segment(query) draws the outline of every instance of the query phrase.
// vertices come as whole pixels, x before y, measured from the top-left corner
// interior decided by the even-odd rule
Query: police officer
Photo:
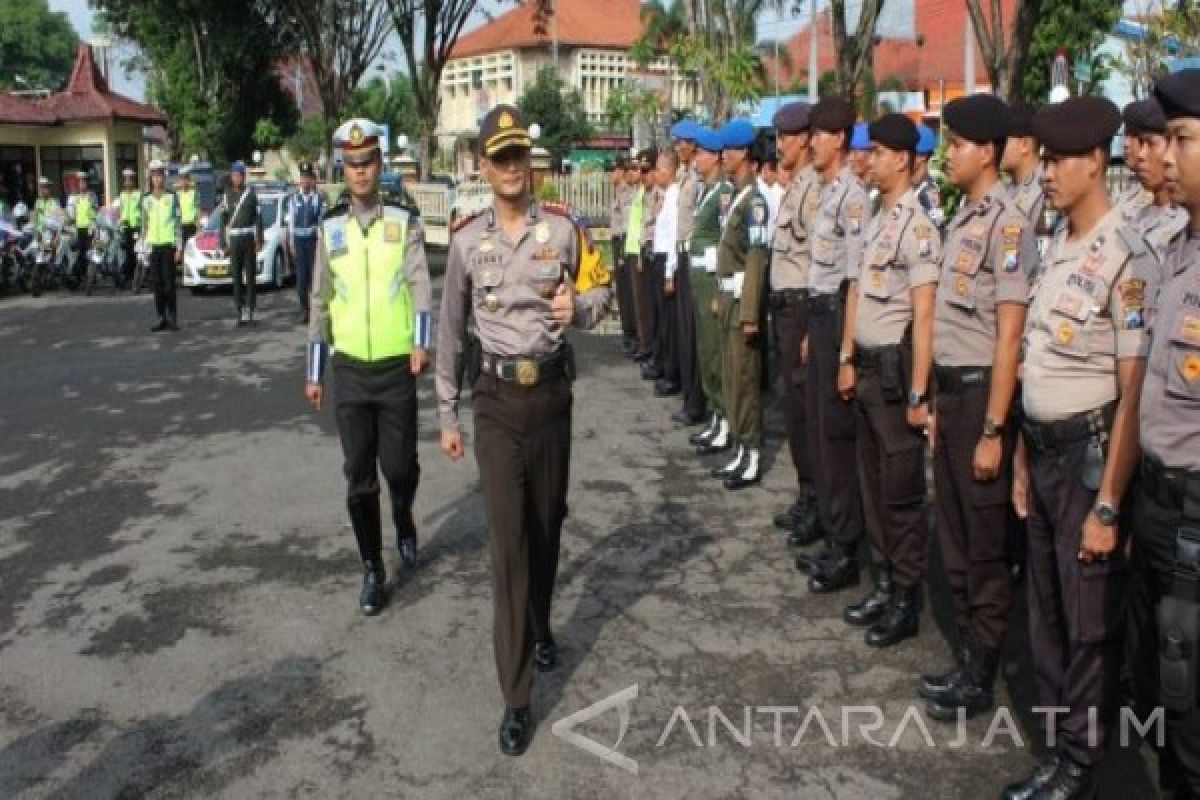
[[[661,366],[655,362],[655,346],[657,338],[659,297],[662,290],[663,271],[654,256],[653,241],[655,226],[664,196],[664,189],[658,185],[657,172],[658,153],[656,149],[645,149],[638,154],[637,165],[641,180],[641,189],[638,220],[640,227],[639,249],[633,271],[633,283],[638,345],[635,361],[639,362],[642,380],[655,381],[662,377]]]
[[[697,140],[703,128],[697,123],[686,121],[676,130],[675,150],[680,163],[678,176],[677,241],[677,265],[672,279],[665,288],[675,296],[675,340],[682,408],[672,416],[673,421],[682,426],[698,425],[704,421],[706,408],[698,360],[696,308],[691,280],[690,243],[695,226],[697,210],[704,195],[704,183],[696,164],[698,149]]]
[[[943,721],[954,721],[961,707],[969,717],[993,707],[996,670],[1007,630],[1013,591],[1005,556],[1011,486],[1011,459],[1016,436],[1011,418],[1028,293],[1028,274],[1034,271],[1038,253],[1032,224],[1013,202],[998,175],[1007,131],[1008,106],[991,94],[977,94],[948,103],[943,116],[948,135],[947,178],[963,191],[964,201],[946,231],[934,324],[934,414],[930,425],[933,448],[937,537],[950,588],[957,634],[953,667],[922,678],[918,692],[929,701],[928,715]]]
[[[579,261],[581,235],[568,216],[533,202],[530,186],[530,136],[520,110],[499,104],[484,117],[480,127],[482,173],[494,191],[493,207],[464,221],[452,239],[448,255],[437,346],[437,378],[442,450],[454,461],[464,457],[458,410],[461,389],[456,361],[468,358],[475,409],[475,448],[488,523],[493,585],[495,659],[506,707],[498,733],[500,749],[507,755],[522,755],[534,731],[530,708],[532,670],[549,671],[557,665],[557,649],[550,628],[551,604],[566,502],[570,458],[573,357],[564,335],[569,326],[591,328],[604,316],[612,293],[606,281],[577,296],[570,286]],[[467,347],[467,314],[473,315],[477,341]]]
[[[313,265],[316,251],[317,231],[325,210],[323,197],[316,190],[316,175],[311,163],[305,162],[300,165],[300,188],[292,197],[290,213],[288,247],[295,268],[297,292],[300,306],[298,321],[307,325],[310,315],[310,292]]]
[[[141,216],[144,222],[142,233],[142,247],[148,254],[148,271],[154,287],[155,308],[158,319],[151,332],[178,331],[176,291],[176,269],[182,258],[180,207],[175,193],[165,187],[165,165],[157,159],[149,164],[149,191],[143,196]]]
[[[1171,776],[1179,782],[1172,797],[1200,797],[1200,713],[1197,709],[1196,684],[1200,612],[1200,345],[1200,199],[1200,70],[1188,69],[1161,79],[1153,92],[1167,119],[1166,147],[1163,157],[1175,200],[1189,210],[1189,225],[1168,244],[1164,278],[1152,324],[1151,346],[1140,404],[1140,440],[1143,453],[1139,479],[1135,481],[1130,503],[1133,550],[1129,627],[1131,660],[1141,708],[1166,708],[1166,750],[1162,785],[1167,794]],[[1142,159],[1154,145],[1144,137]],[[1169,776],[1165,766],[1173,761],[1178,775]]]
[[[777,528],[791,533],[799,545],[810,544],[816,505],[809,462],[804,402],[805,369],[801,349],[808,329],[808,292],[811,255],[809,233],[818,208],[820,191],[817,175],[809,162],[810,116],[811,106],[801,101],[781,106],[773,118],[782,168],[794,176],[786,188],[780,207],[772,248],[768,303],[771,311],[779,353],[783,403],[789,450],[797,479],[797,496],[792,505],[773,520]]]
[[[636,323],[633,313],[632,287],[628,282],[623,266],[625,242],[625,231],[629,210],[628,206],[631,196],[627,179],[629,164],[629,160],[622,155],[616,159],[612,172],[613,194],[610,210],[611,251],[613,255],[615,280],[619,317],[622,331],[621,348],[622,353],[631,356],[635,351]]]
[[[653,284],[656,320],[656,334],[653,349],[653,360],[659,374],[654,383],[653,392],[655,397],[670,397],[680,392],[675,319],[675,303],[674,280],[678,265],[678,250],[677,237],[679,202],[679,163],[675,150],[665,150],[659,153],[655,171],[656,186],[661,193],[655,224],[651,249],[656,276]]]
[[[348,198],[327,211],[320,224],[311,297],[306,395],[316,410],[321,409],[326,355],[334,347],[335,413],[344,456],[348,511],[365,572],[360,595],[361,612],[376,615],[386,603],[386,574],[382,553],[382,533],[377,462],[388,485],[401,563],[410,570],[416,566],[417,536],[412,510],[420,473],[417,457],[417,378],[424,368],[431,339],[431,292],[421,224],[416,211],[380,197],[379,178],[383,168],[379,127],[364,119],[351,119],[334,131],[333,146],[343,151]]]
[[[696,206],[693,229],[689,244],[689,279],[693,293],[695,311],[697,362],[705,405],[711,415],[707,428],[688,437],[700,456],[723,452],[730,447],[730,431],[721,390],[721,340],[717,317],[717,292],[718,246],[722,236],[722,221],[734,198],[733,186],[723,175],[721,159],[723,141],[720,132],[705,128],[697,132],[696,166],[703,182],[703,193]]]
[[[123,187],[118,200],[124,262],[121,269],[128,280],[134,273],[136,254],[135,245],[141,233],[142,213],[142,193],[137,186],[136,172],[129,167],[122,171]]]
[[[713,470],[713,476],[721,479],[726,489],[737,490],[760,482],[763,421],[761,388],[762,352],[758,343],[770,243],[767,228],[769,211],[766,200],[759,191],[751,151],[756,139],[755,129],[747,119],[734,119],[720,130],[723,148],[722,159],[726,175],[734,183],[735,196],[723,216],[722,233],[717,247],[718,311],[718,329],[721,342],[721,378],[723,405],[727,412],[730,435],[737,446],[731,461]]]
[[[175,191],[180,206],[182,237],[185,244],[195,236],[199,211],[197,202],[196,191],[191,175],[191,165],[183,165],[179,171],[179,179]]]
[[[868,124],[860,121],[853,126],[850,142],[850,149],[848,162],[856,177],[865,185],[869,185],[870,159],[871,144],[869,136]]]
[[[47,177],[41,176],[38,180],[38,196],[34,204],[33,219],[35,230],[40,231],[44,228],[46,220],[52,216],[62,217],[63,212],[58,200],[52,193],[52,183]]]
[[[1130,179],[1125,187],[1115,200],[1114,204],[1121,209],[1127,218],[1135,218],[1140,210],[1151,202],[1150,193],[1144,189],[1138,178],[1138,165],[1143,142],[1142,136],[1146,131],[1144,124],[1147,118],[1146,100],[1129,102],[1122,111],[1122,120],[1124,124],[1123,145],[1123,154],[1126,172]]]
[[[76,259],[73,270],[76,276],[81,278],[85,272],[87,254],[90,247],[91,229],[95,221],[98,208],[96,199],[87,182],[89,174],[81,169],[74,174],[77,180],[77,191],[68,198],[67,207],[67,217],[74,222],[76,233]]]
[[[914,183],[919,201],[925,211],[939,228],[944,227],[946,221],[941,205],[941,198],[937,183],[929,172],[929,162],[937,148],[938,137],[927,125],[917,125],[918,139],[916,154],[916,165],[914,169]]]
[[[1032,125],[1033,115],[1029,110],[1018,107],[1010,108],[1008,119],[1009,134],[1001,167],[1011,180],[1011,195],[1017,207],[1035,226],[1035,234],[1041,237],[1048,237],[1050,232],[1045,222],[1046,213],[1044,192],[1042,187],[1041,148],[1033,134]]]
[[[1139,141],[1135,171],[1139,183],[1151,200],[1143,205],[1127,205],[1121,209],[1126,222],[1136,224],[1150,243],[1160,261],[1164,259],[1168,244],[1188,226],[1188,213],[1172,201],[1170,188],[1165,180],[1164,157],[1167,145],[1167,122],[1161,106],[1153,97],[1127,105],[1124,113],[1127,129],[1131,123],[1137,126]]]
[[[856,400],[856,452],[866,526],[871,536],[878,582],[867,599],[848,608],[846,619],[856,625],[869,625],[864,641],[874,647],[888,647],[917,634],[926,542],[924,436],[928,413],[934,303],[941,247],[939,230],[919,202],[911,179],[918,136],[914,123],[903,114],[888,113],[870,124],[872,182],[880,191],[881,211],[873,218],[866,238],[861,269],[851,276],[845,324],[854,334],[842,347],[853,359],[839,368],[838,389],[843,401]],[[889,603],[882,605],[877,598],[890,592]]]
[[[1006,798],[1091,796],[1091,772],[1105,752],[1118,709],[1122,616],[1128,573],[1125,528],[1117,524],[1126,486],[1138,460],[1137,407],[1148,344],[1146,302],[1154,297],[1157,266],[1147,243],[1136,230],[1123,224],[1119,210],[1111,206],[1105,182],[1110,144],[1121,123],[1121,114],[1106,98],[1080,97],[1042,108],[1034,118],[1034,131],[1045,150],[1046,201],[1064,214],[1066,222],[1051,241],[1032,290],[1024,337],[1023,428],[1015,463],[1014,506],[1028,514],[1029,632],[1039,705],[1070,709],[1054,716],[1056,751],[1023,781],[1007,788]]]
[[[854,330],[845,324],[850,281],[857,279],[868,218],[867,190],[848,164],[847,158],[855,117],[854,107],[845,99],[830,96],[815,103],[810,114],[812,161],[820,182],[819,204],[811,229],[811,264],[809,274],[809,308],[805,394],[805,416],[809,427],[810,463],[822,465],[814,474],[820,531],[830,540],[830,547],[817,557],[805,552],[797,556],[796,568],[810,573],[809,589],[818,593],[831,592],[859,584],[857,552],[863,531],[862,509],[855,451],[855,410],[839,394],[837,384],[839,365],[851,365]]]
[[[246,167],[242,161],[236,161],[231,165],[228,185],[222,195],[221,201],[223,241],[230,260],[238,327],[252,324],[256,301],[256,276],[257,268],[256,255],[262,236],[257,197],[254,189],[246,186]]]

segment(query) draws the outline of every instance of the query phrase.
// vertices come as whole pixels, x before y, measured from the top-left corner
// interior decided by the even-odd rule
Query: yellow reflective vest
[[[322,223],[322,238],[332,280],[333,292],[328,306],[333,344],[338,352],[360,361],[376,361],[411,354],[414,344],[414,311],[411,293],[404,270],[410,219],[408,211],[384,204],[381,216],[375,219],[365,233],[349,211],[329,215]]]
[[[120,218],[121,225],[133,229],[141,229],[141,207],[142,191],[135,189],[122,191],[119,196]]]
[[[190,188],[176,191],[180,208],[181,218],[182,225],[195,225],[197,220],[196,192],[195,188]]]
[[[80,194],[76,195],[74,205],[75,224],[77,229],[81,230],[90,229],[96,217],[96,209],[89,191]]]
[[[145,231],[145,240],[150,246],[177,245],[178,205],[173,192],[165,192],[160,196],[156,197],[153,193],[147,193],[145,197],[146,224]]]

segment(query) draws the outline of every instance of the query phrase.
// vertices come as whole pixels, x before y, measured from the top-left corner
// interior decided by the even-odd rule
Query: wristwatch
[[[999,424],[990,418],[985,418],[982,434],[984,438],[998,438],[1003,434],[1004,428],[1004,424]]]
[[[1105,501],[1101,500],[1096,502],[1093,508],[1093,512],[1101,524],[1107,527],[1111,527],[1117,525],[1118,519],[1118,511],[1113,505]]]
[[[853,365],[853,359],[854,361],[853,353],[843,351],[839,352],[838,361],[839,366],[848,366]]]
[[[917,408],[926,403],[927,399],[927,395],[924,393],[920,393],[914,390],[911,390],[908,396],[908,407],[912,409]]]

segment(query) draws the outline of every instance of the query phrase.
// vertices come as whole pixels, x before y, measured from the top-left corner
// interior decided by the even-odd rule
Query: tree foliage
[[[411,137],[418,135],[419,126],[412,89],[412,84],[407,75],[398,73],[389,77],[377,76],[354,90],[348,100],[344,117],[363,117],[389,126],[393,138],[401,132]]]
[[[536,123],[540,126],[541,134],[536,144],[546,149],[554,161],[562,161],[575,145],[591,138],[592,131],[584,113],[583,99],[577,90],[569,89],[553,68],[543,68],[532,85],[528,87],[518,101],[517,105],[531,124]]]
[[[1039,19],[1029,44],[1028,60],[1021,81],[1021,94],[1025,101],[1032,103],[1046,102],[1050,87],[1050,73],[1052,61],[1060,50],[1065,50],[1070,64],[1081,59],[1091,64],[1091,75],[1087,83],[1093,87],[1102,80],[1110,66],[1105,60],[1096,58],[1097,50],[1120,17],[1122,12],[1121,3],[1116,0],[1041,0],[1042,5]],[[1073,92],[1088,90],[1089,86],[1071,86]]]
[[[61,89],[69,75],[79,40],[65,12],[50,12],[47,0],[0,0],[0,89]]]
[[[728,118],[739,101],[758,97],[765,82],[765,71],[755,47],[757,14],[767,5],[767,0],[674,0],[680,6],[688,35],[673,42],[672,54],[677,65],[698,81],[703,102],[713,122],[722,122]]]
[[[1137,14],[1144,22],[1144,37],[1127,43],[1127,56],[1113,67],[1129,78],[1135,97],[1142,98],[1148,96],[1155,81],[1168,72],[1170,59],[1200,56],[1200,10],[1191,0],[1178,0],[1169,4],[1160,0],[1150,0],[1137,8]]]

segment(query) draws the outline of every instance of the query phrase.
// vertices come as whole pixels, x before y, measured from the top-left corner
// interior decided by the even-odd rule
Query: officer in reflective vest
[[[90,247],[91,229],[96,217],[97,201],[87,185],[88,172],[81,170],[75,173],[78,181],[78,191],[68,199],[68,217],[74,220],[76,231],[76,260],[74,268],[76,274],[82,277],[85,267],[85,258]]]
[[[142,209],[144,222],[143,243],[149,254],[149,273],[154,286],[156,311],[159,319],[156,325],[151,328],[152,332],[177,331],[176,280],[176,268],[181,259],[181,230],[179,204],[174,192],[167,189],[165,183],[165,165],[156,159],[149,164],[150,189],[143,198]]]
[[[336,419],[345,457],[344,472],[348,482],[347,505],[365,573],[360,596],[360,608],[365,615],[376,615],[386,602],[378,473],[380,467],[389,488],[401,562],[410,570],[416,567],[417,542],[412,507],[418,485],[416,380],[425,366],[431,339],[431,289],[418,210],[381,199],[379,185],[382,163],[379,127],[364,119],[351,119],[335,131],[333,145],[343,151],[347,188],[346,198],[328,211],[320,224],[311,305],[306,396],[318,411],[323,399],[322,382],[327,352],[336,347],[332,362],[336,383]]]
[[[62,210],[58,200],[52,196],[52,183],[47,177],[43,176],[38,179],[39,195],[34,205],[33,220],[35,230],[40,232],[44,227],[47,219],[52,216],[62,216]]]
[[[122,171],[123,188],[119,196],[120,220],[124,258],[122,269],[127,278],[132,276],[134,271],[135,245],[141,233],[142,213],[142,193],[137,186],[136,173],[133,169],[127,168]]]
[[[185,245],[196,233],[198,210],[195,186],[191,178],[191,168],[188,164],[181,167],[175,192],[179,203],[182,231],[182,238]]]
[[[313,260],[315,255],[317,231],[319,223],[324,212],[324,200],[316,188],[316,175],[311,163],[303,163],[300,167],[300,189],[291,199],[288,246],[290,255],[295,266],[296,285],[300,306],[298,321],[307,324],[310,316],[309,294],[311,285]]]

